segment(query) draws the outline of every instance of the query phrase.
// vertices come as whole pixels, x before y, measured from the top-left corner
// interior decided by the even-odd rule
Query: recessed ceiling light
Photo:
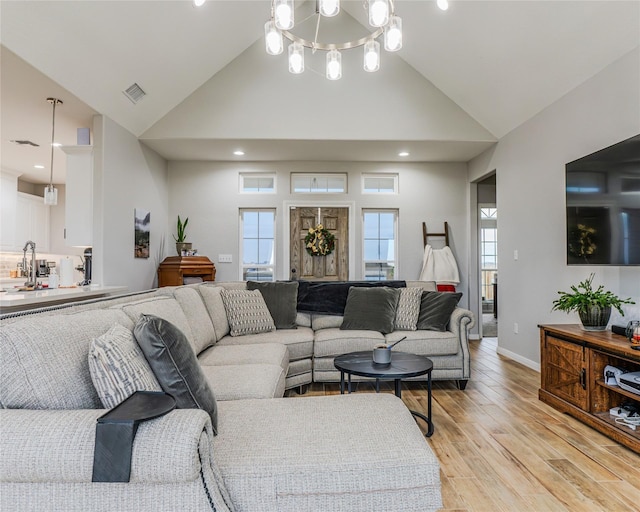
[[[245,154],[245,152],[241,150],[237,150],[232,153],[236,156],[244,156]]]
[[[398,153],[398,156],[401,157],[406,157],[410,155],[410,153],[406,151],[402,151]]]
[[[43,165],[37,164],[33,166],[35,167],[33,168],[39,169],[43,169],[46,167]]]

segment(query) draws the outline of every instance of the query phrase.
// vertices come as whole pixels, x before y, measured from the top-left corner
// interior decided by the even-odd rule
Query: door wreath
[[[325,256],[331,254],[335,247],[335,236],[326,229],[322,224],[318,224],[315,228],[310,228],[304,240],[307,253],[313,256]]]

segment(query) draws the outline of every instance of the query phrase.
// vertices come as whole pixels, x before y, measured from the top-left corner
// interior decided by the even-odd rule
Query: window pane
[[[298,173],[291,173],[291,188],[293,193],[346,193],[347,174]]]
[[[373,281],[390,280],[394,279],[395,268],[392,264],[384,263],[365,263],[365,280],[369,281]]]
[[[258,238],[258,212],[243,212],[243,238]]]
[[[262,238],[274,238],[274,212],[269,212],[263,211],[259,213],[259,236],[262,240]]]
[[[258,245],[259,255],[258,253],[258,258],[254,263],[264,264],[268,264],[272,263],[273,259],[273,240],[265,239],[260,239]]]
[[[364,235],[365,239],[369,239],[378,238],[379,228],[379,214],[375,213],[364,213]]]
[[[363,175],[363,193],[397,193],[397,175],[369,175],[371,176]]]
[[[364,257],[365,261],[376,260],[380,260],[379,251],[379,244],[378,240],[364,240]]]
[[[380,213],[380,238],[389,239],[394,239],[394,214],[390,213]]]
[[[244,239],[243,242],[243,264],[253,264],[258,263],[258,239]]]
[[[255,281],[274,281],[274,272],[272,267],[251,267],[243,269],[243,280],[248,281],[248,280]]]

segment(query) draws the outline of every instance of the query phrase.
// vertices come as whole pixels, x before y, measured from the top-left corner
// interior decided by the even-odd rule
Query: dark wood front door
[[[291,275],[301,279],[312,280],[343,281],[348,280],[349,257],[348,208],[331,207],[327,208],[309,207],[291,207],[290,212],[290,263]],[[314,228],[320,223],[335,236],[335,249],[331,254],[324,256],[311,256],[305,248],[304,240],[310,228]]]

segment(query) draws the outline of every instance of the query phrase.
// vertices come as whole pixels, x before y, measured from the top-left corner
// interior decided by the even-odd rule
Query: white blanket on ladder
[[[427,243],[424,253],[422,268],[419,279],[425,281],[434,281],[439,284],[449,284],[456,285],[460,283],[458,268],[455,258],[450,248],[447,246],[441,249],[434,249]]]

